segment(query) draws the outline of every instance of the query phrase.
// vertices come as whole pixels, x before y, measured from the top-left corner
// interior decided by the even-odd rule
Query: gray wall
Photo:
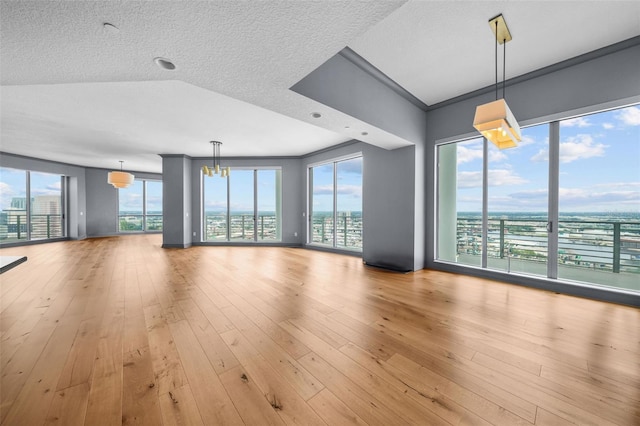
[[[191,231],[192,227],[191,222],[191,207],[192,193],[191,170],[191,159],[185,155],[162,155],[163,171],[163,247],[188,247],[192,244]]]
[[[552,72],[533,77],[507,87],[506,98],[514,114],[521,125],[533,124],[572,116],[640,101],[640,37],[608,48],[611,53],[603,54],[602,50],[574,61],[572,65],[561,67]],[[435,179],[432,171],[435,165],[435,145],[437,141],[447,141],[478,134],[471,128],[476,106],[494,99],[490,91],[427,112],[427,134],[426,163],[431,171],[426,174],[426,210],[428,229],[426,233],[426,266],[430,268],[450,270],[491,277],[566,292],[573,292],[585,296],[603,298],[627,304],[632,296],[626,296],[621,300],[611,299],[616,297],[597,290],[559,284],[551,281],[529,279],[487,271],[479,271],[457,265],[447,265],[434,262],[435,236],[433,230],[435,219],[434,197]]]
[[[54,162],[10,154],[0,153],[0,166],[5,167],[62,175],[70,177],[69,194],[69,224],[68,234],[71,239],[84,239],[87,235],[86,195],[86,189],[85,168],[67,164]]]
[[[412,147],[388,151],[378,149],[365,144],[369,148],[363,149],[366,175],[364,184],[365,198],[365,229],[363,255],[366,261],[399,269],[418,270],[425,266],[426,224],[426,159],[425,146],[427,138],[426,115],[419,102],[357,55],[349,51],[337,54],[293,86],[292,90],[416,144]],[[402,213],[402,224],[394,224],[398,219],[397,211]],[[384,189],[395,191],[389,195]]]
[[[118,232],[118,190],[107,182],[108,170],[87,168],[86,173],[87,201],[87,237],[94,237],[114,235]]]
[[[396,84],[381,74],[373,76],[368,63],[357,63],[340,54],[336,54],[330,59],[293,86],[291,90],[315,100],[413,143],[422,144],[425,140],[425,112],[392,88]]]
[[[413,270],[415,266],[415,254],[414,249],[415,237],[414,226],[415,198],[415,172],[414,167],[415,147],[411,146],[390,151],[359,142],[354,142],[304,157],[301,166],[301,181],[304,181],[301,197],[303,210],[307,199],[307,168],[311,165],[358,153],[363,154],[363,248],[362,255],[364,263],[400,270]],[[305,241],[307,241],[307,218],[302,218],[301,225],[305,232]]]

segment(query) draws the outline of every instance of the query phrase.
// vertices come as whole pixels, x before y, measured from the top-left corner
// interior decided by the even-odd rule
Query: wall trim
[[[542,277],[527,276],[514,274],[509,274],[498,271],[477,268],[444,262],[438,261],[432,261],[428,268],[430,269],[488,279],[510,284],[520,285],[526,287],[601,301],[637,307],[640,307],[640,295],[623,289],[607,288],[588,285],[581,283],[547,279]]]
[[[640,35],[635,37],[580,55],[512,78],[506,80],[505,85],[508,87],[571,67],[582,63],[608,55],[640,44]],[[489,93],[495,92],[495,83],[483,88],[454,97],[427,107],[427,112],[431,111],[477,97]]]
[[[388,76],[353,50],[347,46],[338,53],[338,54],[349,61],[363,71],[377,80],[384,85],[389,88],[401,97],[423,111],[427,111],[429,107],[424,103]]]

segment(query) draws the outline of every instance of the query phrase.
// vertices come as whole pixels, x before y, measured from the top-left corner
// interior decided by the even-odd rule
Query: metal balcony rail
[[[623,272],[640,274],[640,222],[587,221],[569,220],[560,220],[558,224],[558,264],[579,268],[588,268],[618,273]],[[546,262],[548,258],[546,221],[530,219],[488,219],[487,256],[497,258],[507,257],[536,262]],[[482,221],[478,218],[457,218],[457,254],[480,255],[482,243]]]
[[[362,217],[359,215],[349,215],[348,213],[338,212],[337,217],[335,235],[337,247],[352,248],[362,248]],[[316,243],[333,245],[333,216],[325,214],[314,214],[312,217],[312,242]]]
[[[254,224],[254,214],[231,214],[229,217],[229,236],[231,240],[254,240],[254,227],[257,226],[257,234],[259,240],[276,240],[278,237],[278,224],[277,217],[272,214],[259,214]],[[227,214],[207,214],[205,218],[205,240],[226,240],[227,236]]]
[[[29,234],[28,231],[29,228],[31,240],[58,238],[63,236],[62,214],[30,214],[31,224],[28,223],[27,214],[26,210],[10,210],[3,211],[0,221],[0,241],[7,242],[26,240]]]

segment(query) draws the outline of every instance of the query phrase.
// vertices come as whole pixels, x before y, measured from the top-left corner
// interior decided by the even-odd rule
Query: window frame
[[[362,174],[361,187],[364,187],[364,156],[362,152],[357,152],[307,164],[307,198],[306,202],[307,206],[306,245],[340,251],[358,253],[362,253],[364,244],[363,242],[364,234],[364,204],[361,205],[361,238],[362,242],[360,246],[353,246],[339,245],[337,237],[338,211],[337,212],[338,202],[338,169],[337,164],[343,162],[356,159],[361,159],[362,163]],[[332,244],[327,244],[313,241],[313,188],[314,184],[313,179],[313,168],[326,166],[331,164],[333,173],[333,181],[332,204],[333,208],[332,221]]]

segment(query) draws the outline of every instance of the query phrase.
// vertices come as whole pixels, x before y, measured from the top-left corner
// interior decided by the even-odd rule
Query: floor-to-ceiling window
[[[62,175],[1,167],[0,172],[1,205],[0,220],[0,242],[7,243],[34,240],[43,240],[66,237],[65,216],[65,179]]]
[[[543,276],[547,276],[547,258],[548,246],[547,242],[548,204],[548,159],[538,154],[548,146],[549,124],[543,124],[522,129],[522,140],[516,149],[499,150],[493,143],[487,143],[487,150],[487,267],[508,272],[519,272]]]
[[[281,241],[281,168],[234,168],[228,178],[222,178],[217,175],[210,177],[202,175],[203,189],[203,241],[233,241],[256,242]]]
[[[640,289],[640,105],[559,121],[559,171],[558,274],[560,278],[619,287]]]
[[[119,207],[118,216],[118,228],[119,232],[153,232],[162,231],[162,182],[141,179],[141,180],[136,179],[130,187],[118,189],[118,203]]]
[[[362,156],[337,160],[309,167],[309,220],[308,243],[317,244],[336,248],[354,250],[362,250],[363,228],[362,199]]]
[[[482,240],[483,172],[483,138],[475,138],[469,140],[440,145],[438,149],[438,193],[439,201],[438,226],[440,238],[438,240],[438,253],[441,260],[469,265],[481,266],[482,257]]]
[[[640,108],[638,105],[524,128],[522,132],[523,139],[517,148],[500,151],[482,138],[437,145],[438,177],[436,259],[443,261],[515,273],[629,289],[640,291],[640,145]]]

